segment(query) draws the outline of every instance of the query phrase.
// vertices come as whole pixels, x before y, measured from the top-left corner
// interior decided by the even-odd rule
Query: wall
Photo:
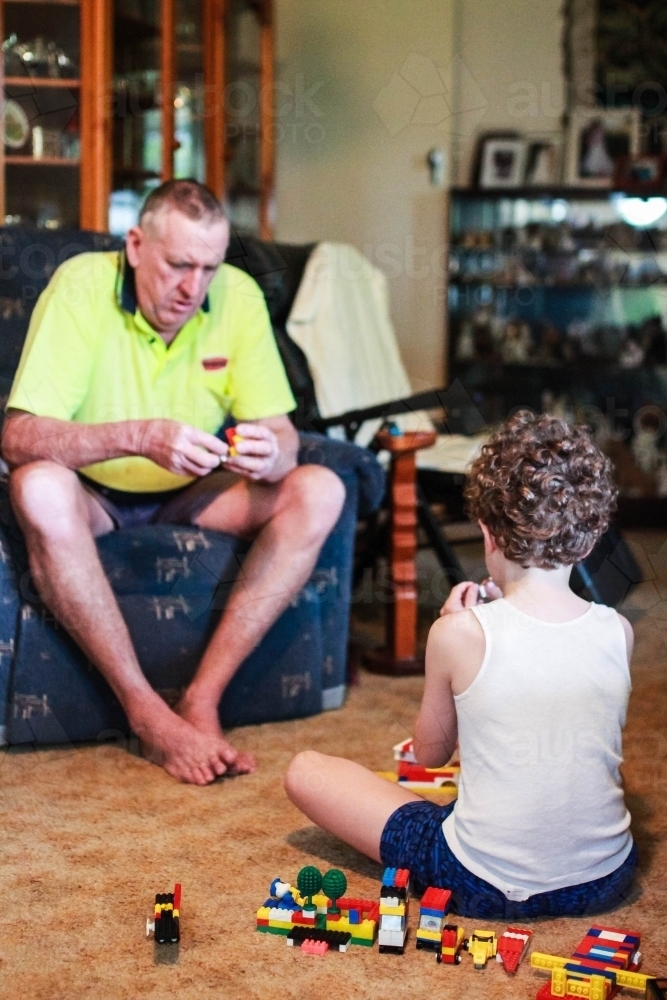
[[[528,136],[560,139],[565,96],[562,57],[562,10],[560,0],[459,0],[456,7],[455,28],[456,68],[455,99],[460,110],[461,129],[454,142],[453,176],[456,183],[467,187],[471,180],[477,133],[497,129],[511,129]]]
[[[296,242],[326,239],[354,244],[389,276],[392,312],[402,353],[415,391],[442,383],[444,373],[446,190],[431,184],[425,158],[432,147],[445,149],[450,177],[466,184],[477,130],[509,126],[542,134],[555,129],[562,102],[559,3],[551,0],[276,0],[277,46],[277,137],[276,238]]]

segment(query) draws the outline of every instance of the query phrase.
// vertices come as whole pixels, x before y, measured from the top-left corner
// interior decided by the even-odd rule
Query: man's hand
[[[254,481],[258,481],[270,479],[280,456],[279,439],[274,431],[265,425],[258,423],[240,423],[235,427],[235,432],[241,439],[233,445],[237,455],[228,457],[224,463],[226,468],[245,477]]]
[[[485,601],[480,592],[480,585],[470,581],[465,581],[453,587],[447,600],[440,611],[440,617],[459,612],[476,606]],[[497,600],[503,596],[502,592],[492,579],[488,578],[483,584],[486,600]]]
[[[148,422],[142,434],[138,454],[150,459],[158,465],[177,475],[200,477],[219,467],[221,460],[225,459],[229,450],[227,444],[213,435],[195,428],[187,424],[167,419],[156,419]]]

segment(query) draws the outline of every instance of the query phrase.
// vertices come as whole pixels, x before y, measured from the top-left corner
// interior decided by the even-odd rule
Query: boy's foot
[[[252,754],[237,751],[226,739],[220,724],[217,707],[206,701],[195,699],[186,691],[180,700],[174,708],[175,712],[199,732],[217,740],[223,743],[228,750],[227,765],[227,774],[243,774],[253,772],[256,768],[256,761]]]

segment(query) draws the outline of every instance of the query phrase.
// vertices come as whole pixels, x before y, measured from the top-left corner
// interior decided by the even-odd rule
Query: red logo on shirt
[[[202,367],[207,371],[217,371],[226,367],[228,363],[228,359],[224,357],[210,357],[202,359]]]

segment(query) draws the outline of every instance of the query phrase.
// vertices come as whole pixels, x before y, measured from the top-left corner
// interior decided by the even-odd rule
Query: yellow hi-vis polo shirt
[[[202,308],[180,331],[169,347],[144,319],[137,306],[133,271],[124,261],[124,254],[112,253],[83,253],[60,266],[37,301],[7,406],[43,416],[85,424],[165,418],[181,421],[210,433],[217,433],[227,416],[250,421],[285,414],[296,408],[275,341],[263,293],[255,281],[242,271],[225,263],[217,270]],[[79,470],[101,485],[132,492],[160,492],[186,485],[193,477],[177,476],[143,457],[129,456],[96,463]]]

